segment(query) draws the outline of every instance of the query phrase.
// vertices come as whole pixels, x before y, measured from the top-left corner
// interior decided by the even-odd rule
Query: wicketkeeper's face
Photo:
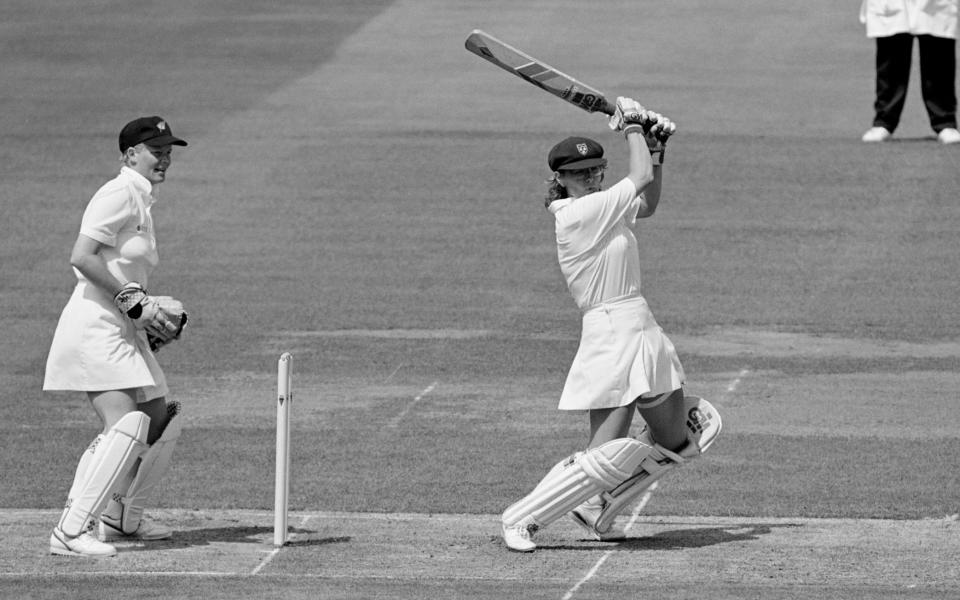
[[[165,179],[166,172],[171,163],[172,145],[153,146],[148,144],[140,144],[131,149],[134,151],[129,161],[131,167],[154,184],[162,183]]]

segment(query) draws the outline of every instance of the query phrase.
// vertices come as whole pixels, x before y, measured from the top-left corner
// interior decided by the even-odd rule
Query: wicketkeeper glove
[[[114,302],[120,312],[132,320],[136,328],[146,330],[151,347],[155,349],[170,341],[178,338],[186,322],[186,313],[183,309],[182,303],[168,296],[160,296],[156,297],[148,295],[145,289],[138,282],[129,282],[114,296]]]
[[[148,329],[147,336],[150,348],[155,352],[161,347],[172,341],[179,339],[187,323],[188,315],[184,309],[183,304],[174,298],[167,296],[158,296],[153,298],[155,301],[160,314],[176,327],[174,330],[168,330],[171,334],[167,337],[155,335]]]

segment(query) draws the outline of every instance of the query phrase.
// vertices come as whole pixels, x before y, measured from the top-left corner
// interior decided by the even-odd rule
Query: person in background
[[[958,0],[863,0],[859,19],[866,27],[866,36],[876,40],[876,74],[875,113],[872,127],[863,134],[862,141],[870,143],[888,141],[899,124],[907,93],[912,59],[912,50],[916,38],[919,50],[921,92],[930,123],[942,144],[960,144],[960,133],[957,129],[955,79],[956,66],[955,45],[958,29]]]

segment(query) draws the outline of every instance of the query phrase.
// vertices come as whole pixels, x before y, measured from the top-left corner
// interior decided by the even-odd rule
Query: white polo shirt
[[[47,359],[43,390],[101,391],[139,388],[138,402],[165,396],[168,391],[164,373],[149,347],[145,332],[135,328],[131,321],[121,316],[114,304],[112,295],[89,282],[78,270],[74,269],[78,280],[73,293],[63,310],[55,332]],[[155,200],[151,196],[152,187],[147,178],[124,166],[118,175],[100,188],[88,204],[81,222],[80,233],[101,243],[99,251],[111,273],[122,282],[134,281],[148,286],[148,276],[159,260],[150,208]]]
[[[125,165],[116,177],[105,184],[97,191],[87,206],[82,219],[80,233],[103,244],[100,252],[110,273],[122,282],[135,281],[146,287],[149,275],[156,266],[159,260],[151,210],[154,200],[151,195],[152,185],[145,177]],[[86,281],[81,273],[74,269],[79,280]]]
[[[636,238],[631,228],[636,222],[641,199],[632,180],[626,177],[608,189],[574,199],[570,198],[553,201],[548,207],[555,217],[555,229],[559,264],[573,298],[580,309],[586,311],[600,304],[640,295],[641,283],[640,262]]]

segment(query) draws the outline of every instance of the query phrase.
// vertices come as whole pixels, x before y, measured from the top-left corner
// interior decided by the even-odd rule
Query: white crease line
[[[609,557],[612,553],[610,550],[599,559],[586,575],[563,596],[563,600],[569,600],[579,588],[593,577],[602,565]]]
[[[631,519],[625,527],[625,531],[629,531],[638,519],[642,511],[651,498],[654,491],[658,488],[659,482],[655,481],[648,489],[641,499],[631,516]]]
[[[602,564],[612,555],[613,551],[608,551],[602,556],[580,581],[567,591],[561,600],[570,600],[580,587],[582,586],[595,576]],[[657,487],[659,482],[654,482],[642,497],[637,506],[632,513],[631,519],[625,527],[624,532],[629,531],[636,521],[644,508],[651,498],[654,491]]]
[[[395,370],[384,380],[384,383],[388,382],[391,379],[395,376],[404,365],[402,362],[401,364],[397,366]]]
[[[419,401],[433,390],[438,385],[438,381],[435,381],[423,390],[393,419],[392,419],[388,425],[389,428],[396,428],[400,422],[406,415]]]
[[[250,575],[255,576],[273,561],[273,560],[283,548],[283,546],[279,546],[268,552],[268,555],[251,571]],[[307,523],[314,515],[305,515],[301,520],[299,526],[301,529],[305,527]],[[288,539],[288,543],[293,540],[293,538],[297,536],[297,532],[289,533]]]
[[[273,560],[277,556],[280,551],[282,547],[276,547],[270,551],[266,557],[251,571],[250,575],[255,576]]]
[[[742,369],[739,373],[737,377],[731,381],[731,382],[727,387],[725,393],[722,398],[725,399],[734,392],[738,388],[744,377],[750,373],[750,369]]]

